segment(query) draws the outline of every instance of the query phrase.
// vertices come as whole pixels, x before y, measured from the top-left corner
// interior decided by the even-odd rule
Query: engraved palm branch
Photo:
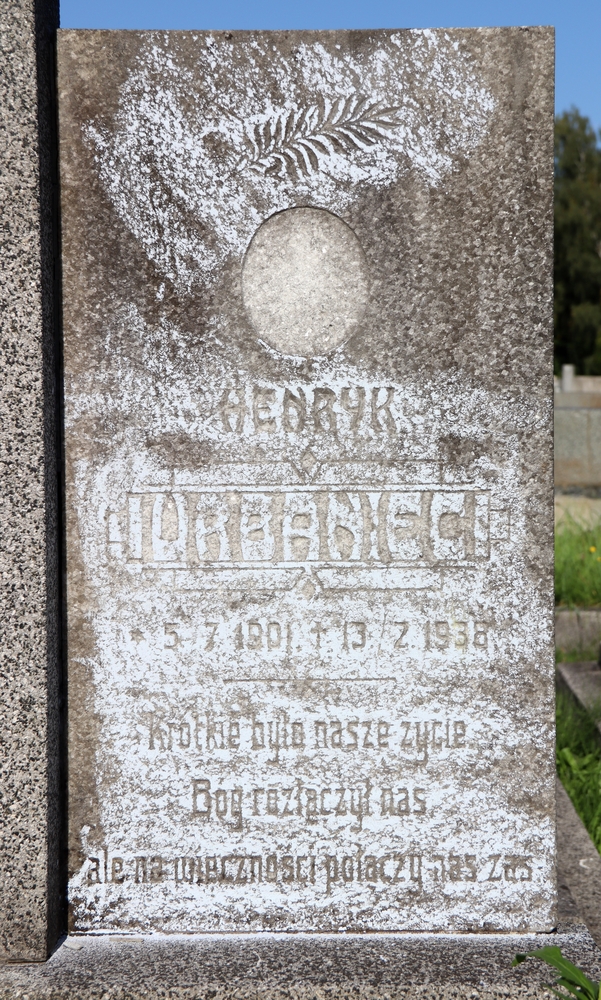
[[[382,101],[368,102],[368,98],[352,96],[335,100],[328,110],[322,97],[317,104],[299,111],[294,109],[282,111],[269,120],[255,125],[251,135],[245,133],[244,138],[248,153],[243,164],[262,174],[288,175],[295,181],[301,175],[306,177],[320,168],[320,158],[337,153],[345,155],[374,145],[386,137],[387,133],[402,124],[398,117],[399,108],[388,106]]]

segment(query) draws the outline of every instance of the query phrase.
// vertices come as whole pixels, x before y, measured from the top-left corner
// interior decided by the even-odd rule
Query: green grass
[[[583,525],[566,515],[556,532],[555,547],[555,603],[571,607],[588,607],[601,604],[601,522],[593,526]]]
[[[601,745],[598,738],[594,717],[576,704],[566,692],[559,690],[557,696],[557,732],[556,755],[557,772],[576,809],[597,849],[601,852]]]
[[[555,660],[556,663],[567,663],[587,661],[597,661],[599,653],[600,643],[595,643],[594,645],[568,650],[563,650],[556,647]]]

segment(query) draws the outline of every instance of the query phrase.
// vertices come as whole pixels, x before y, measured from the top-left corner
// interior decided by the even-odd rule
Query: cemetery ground
[[[556,759],[558,775],[597,850],[601,850],[601,680],[598,615],[601,604],[601,499],[593,496],[559,494],[555,501],[556,538],[555,543],[555,591],[557,610],[557,652],[558,670]],[[576,619],[580,631],[569,630]]]
[[[563,608],[594,608],[601,605],[601,499],[580,496],[560,495],[556,500],[555,598],[557,606]],[[569,654],[559,653],[562,657]]]

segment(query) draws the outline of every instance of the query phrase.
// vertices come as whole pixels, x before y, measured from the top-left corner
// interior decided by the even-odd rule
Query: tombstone
[[[73,931],[544,931],[555,926],[551,400],[552,33],[546,29],[350,32],[60,32],[58,52],[63,242],[70,800],[69,901]]]
[[[58,48],[62,258],[56,237],[51,45],[57,5],[19,0],[4,22],[2,193],[8,204],[3,297],[3,574],[3,672],[2,960],[43,960],[61,933],[63,780],[68,776],[70,929],[97,934],[80,964],[3,970],[0,990],[79,995],[82,976],[148,993],[157,975],[114,962],[110,935],[250,931],[548,931],[556,926],[553,703],[551,252],[553,32],[549,29],[323,32],[60,32]],[[268,935],[246,941],[219,936],[205,978],[229,972],[244,984],[271,950],[278,988],[294,958],[297,980],[346,982],[368,970],[381,983],[382,937],[302,939],[296,947]],[[59,264],[63,273],[68,759],[62,759],[58,509],[55,381]],[[165,982],[179,986],[200,954],[170,936],[151,952]],[[390,984],[404,981],[406,953],[423,962],[418,938],[386,936]],[[444,937],[442,965],[480,984],[482,962],[466,971],[464,936]],[[494,962],[506,961],[518,939],[489,935],[476,946]]]

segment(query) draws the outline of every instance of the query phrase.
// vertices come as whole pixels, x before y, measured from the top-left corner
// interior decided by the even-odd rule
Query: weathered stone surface
[[[555,637],[556,649],[567,655],[580,652],[582,659],[589,657],[597,660],[601,641],[601,612],[587,609],[577,610],[570,610],[562,608],[555,613]]]
[[[558,488],[589,487],[598,488],[601,484],[601,413],[599,408],[581,407],[555,409],[555,483]],[[585,394],[572,394],[580,396]]]
[[[591,661],[557,663],[557,681],[559,685],[569,692],[571,696],[579,702],[580,706],[597,717],[598,707],[601,700],[601,670],[597,662]],[[601,735],[601,723],[597,720],[597,727]]]
[[[565,879],[581,919],[586,925],[597,946],[601,945],[601,858],[580,818],[576,813],[567,793],[558,778],[557,785],[558,861],[558,880]]]
[[[70,732],[70,898],[74,930],[548,930],[555,925],[553,699],[551,256],[553,35],[547,28],[482,31],[285,33],[61,33],[59,44],[62,197],[64,229]]]
[[[44,965],[0,969],[0,1000],[100,1000],[235,1000],[369,1000],[450,1000],[455,997],[467,1000],[552,1000],[543,985],[553,980],[553,972],[536,960],[514,969],[510,965],[516,953],[555,944],[592,978],[601,978],[601,955],[583,924],[567,926],[553,935],[340,934],[309,935],[305,934],[166,936],[126,939],[108,935],[71,938]]]
[[[61,811],[59,788],[59,604],[57,486],[57,413],[55,389],[55,338],[57,302],[55,293],[56,207],[56,137],[54,95],[54,31],[58,23],[58,3],[53,0],[14,0],[0,11],[0,209],[1,213],[0,354],[2,389],[0,404],[0,462],[1,466],[0,521],[2,525],[0,691],[2,718],[0,741],[0,960],[42,960],[56,940],[60,929],[59,843]]]
[[[184,1000],[244,998],[331,1000],[344,997],[377,998],[405,997],[419,999],[455,997],[487,999],[549,996],[540,987],[551,979],[548,968],[534,961],[513,970],[510,964],[516,952],[553,944],[594,979],[601,977],[601,956],[590,937],[600,937],[598,897],[601,891],[601,863],[592,844],[562,786],[558,783],[557,808],[558,932],[525,938],[511,935],[325,935],[318,938],[302,935],[170,936],[79,936],[66,939],[45,965],[0,969],[0,997],[13,999],[21,994],[36,1000],[106,1000],[152,1000],[156,997]]]

